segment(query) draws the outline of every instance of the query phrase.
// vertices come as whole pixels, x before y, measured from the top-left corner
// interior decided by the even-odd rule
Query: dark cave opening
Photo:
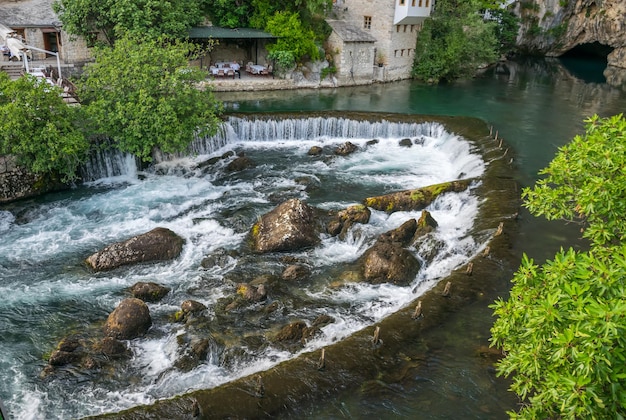
[[[559,57],[559,58],[564,67],[574,76],[586,82],[593,83],[606,83],[606,79],[604,75],[604,70],[606,69],[608,61],[607,56],[613,51],[612,47],[596,42],[577,45]]]
[[[606,64],[607,60],[607,56],[612,52],[614,48],[597,42],[590,43],[580,44],[569,50],[559,57],[564,58],[571,58],[590,59],[603,60]]]

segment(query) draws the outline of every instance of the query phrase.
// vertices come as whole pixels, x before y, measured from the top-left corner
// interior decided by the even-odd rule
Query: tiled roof
[[[233,29],[214,26],[200,26],[189,29],[189,38],[202,39],[206,39],[210,38],[219,39],[275,39],[276,37],[268,33],[258,29],[248,28],[239,28]]]
[[[331,27],[344,42],[375,42],[378,40],[369,33],[345,21],[339,20],[328,20],[327,22]]]

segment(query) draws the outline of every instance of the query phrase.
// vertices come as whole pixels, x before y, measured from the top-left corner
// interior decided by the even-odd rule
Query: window
[[[404,30],[402,31],[406,33],[407,27],[407,25],[404,25],[404,29],[403,27]]]
[[[426,0],[425,7],[429,7],[429,4],[430,0]]]
[[[405,5],[405,0],[399,0],[399,4],[402,6]]]
[[[412,6],[415,7],[416,1],[417,0],[412,0]]]
[[[421,7],[423,6],[423,0],[419,0],[419,2],[418,6]]]
[[[364,29],[371,29],[372,19],[372,17],[370,16],[364,16]]]
[[[400,31],[400,25],[396,25],[396,32],[399,33]]]

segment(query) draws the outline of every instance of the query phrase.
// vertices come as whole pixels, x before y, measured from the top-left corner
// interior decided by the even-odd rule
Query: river
[[[243,176],[197,172],[192,161],[180,160],[155,172],[139,173],[131,158],[121,160],[122,175],[98,180],[75,190],[0,207],[0,232],[5,240],[0,246],[1,293],[0,314],[3,354],[0,358],[0,398],[15,417],[28,419],[77,417],[124,408],[199,387],[215,386],[237,376],[270,366],[290,356],[265,345],[259,337],[248,337],[236,346],[239,360],[257,360],[238,365],[236,374],[223,367],[234,360],[222,344],[245,332],[215,340],[213,357],[220,361],[182,372],[176,367],[176,340],[182,333],[167,320],[184,298],[195,298],[210,306],[229,294],[228,276],[238,271],[227,263],[220,269],[198,272],[198,262],[207,254],[244,240],[246,228],[262,208],[268,210],[281,198],[302,197],[325,210],[340,208],[374,192],[446,181],[461,171],[476,177],[483,166],[454,136],[430,125],[410,134],[424,146],[400,150],[393,140],[407,133],[389,134],[390,142],[378,132],[357,135],[354,141],[364,148],[367,138],[382,137],[381,143],[347,160],[311,161],[303,158],[307,149],[318,141],[278,138],[241,140],[235,145],[257,162],[257,168]],[[489,72],[471,81],[430,87],[410,81],[330,90],[218,94],[227,110],[241,113],[276,112],[352,111],[469,116],[484,119],[512,150],[516,178],[522,186],[533,185],[538,170],[547,165],[558,148],[583,131],[583,119],[595,113],[608,117],[626,109],[625,93],[600,82],[601,67],[584,68],[574,76],[558,63],[528,62]],[[486,305],[508,292],[505,280],[463,311],[450,316],[431,336],[429,348],[424,350],[419,375],[396,383],[378,382],[326,396],[313,405],[288,408],[284,417],[337,418],[506,418],[506,410],[515,409],[516,398],[506,391],[507,381],[495,377],[491,364],[476,353],[488,343],[491,311]],[[367,247],[368,238],[397,226],[399,219],[375,213],[370,227],[342,244],[328,237],[314,252],[317,283],[302,290],[280,291],[284,312],[292,311],[304,318],[324,312],[342,320],[323,330],[328,343],[381,318],[409,301],[418,284],[427,288],[427,272],[407,289],[395,287],[356,287],[325,293],[326,269],[360,254]],[[130,373],[95,374],[77,369],[64,369],[55,377],[40,378],[45,357],[66,334],[98,325],[124,296],[123,290],[137,281],[151,280],[172,287],[171,297],[150,308],[157,325],[147,339],[132,344],[134,357],[127,366]],[[157,226],[169,226],[190,243],[175,263],[95,275],[87,271],[80,261],[96,248]],[[540,261],[549,257],[561,246],[578,245],[576,230],[533,218],[522,211],[519,218],[519,234],[512,245],[516,254],[526,253]],[[468,241],[466,221],[479,206],[470,195],[460,195],[432,209],[448,226],[450,255],[467,257]],[[285,319],[245,318],[245,323],[275,330]],[[244,268],[246,277],[260,266],[276,271],[276,260],[262,260]],[[428,270],[447,271],[454,262],[438,261]],[[344,139],[325,134],[324,143],[330,147]],[[204,152],[220,151],[230,146],[226,140]],[[293,181],[294,174],[293,170],[311,190]],[[331,191],[315,187],[321,178]],[[210,297],[201,292],[209,287],[215,291]],[[312,256],[304,252],[295,256],[304,259]],[[325,344],[313,341],[308,348]]]

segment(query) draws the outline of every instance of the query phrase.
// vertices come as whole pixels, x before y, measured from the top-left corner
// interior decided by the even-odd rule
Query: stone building
[[[61,23],[52,8],[53,0],[0,0],[0,24],[10,28],[22,39],[24,43],[38,49],[30,50],[33,60],[43,60],[54,56],[38,50],[45,50],[59,54],[60,61],[65,64],[81,64],[90,60],[91,56],[86,42],[82,39],[74,39],[62,30]],[[0,45],[5,43],[5,39],[0,39]]]
[[[414,57],[417,35],[424,20],[430,15],[435,0],[334,0],[333,15],[336,19],[328,22],[334,30],[328,43],[338,71],[337,78],[344,81],[356,80],[355,69],[358,68],[358,77],[363,80],[369,76],[369,80],[388,81],[409,78]],[[345,25],[337,25],[335,21],[344,21]],[[370,63],[364,63],[367,58]],[[353,58],[357,53],[357,60]],[[359,64],[356,68],[353,63]]]

